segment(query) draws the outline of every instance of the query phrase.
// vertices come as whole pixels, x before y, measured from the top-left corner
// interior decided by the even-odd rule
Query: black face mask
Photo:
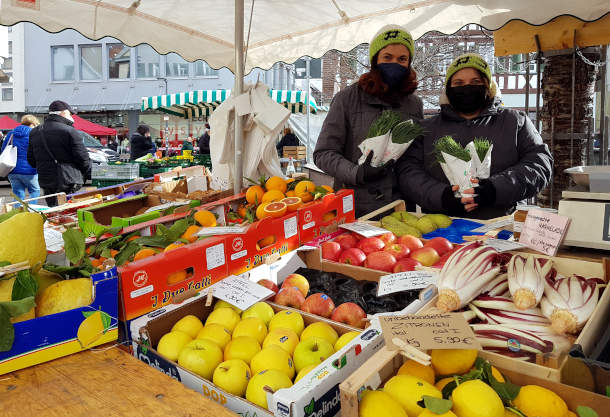
[[[447,87],[447,96],[452,107],[457,111],[464,114],[471,114],[483,108],[487,101],[486,92],[488,91],[484,85],[464,85],[466,86]]]
[[[403,66],[397,63],[382,63],[377,65],[380,72],[383,80],[389,87],[393,89],[399,87],[407,76],[409,72],[409,68]]]

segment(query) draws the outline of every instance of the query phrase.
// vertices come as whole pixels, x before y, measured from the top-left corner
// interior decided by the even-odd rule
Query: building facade
[[[0,41],[2,41],[2,47],[0,47],[0,68],[10,79],[6,82],[0,83],[0,114],[8,114],[15,118],[25,111],[24,76],[23,78],[25,61],[24,52],[24,25],[20,24],[12,27],[4,27],[0,26]]]

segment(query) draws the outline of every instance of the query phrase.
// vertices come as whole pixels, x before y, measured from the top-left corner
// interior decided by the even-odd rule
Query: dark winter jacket
[[[283,147],[288,146],[297,146],[301,145],[297,137],[293,133],[289,133],[289,134],[283,136],[279,142],[276,146],[278,152],[281,156],[281,154]]]
[[[149,153],[153,153],[156,149],[156,147],[152,141],[151,137],[141,135],[137,133],[132,135],[131,139],[130,148],[130,159],[134,160],[143,156]]]
[[[210,154],[210,136],[208,132],[207,131],[199,138],[198,142],[199,154]]]
[[[57,186],[56,181],[57,167],[54,161],[48,153],[42,142],[41,130],[43,130],[45,139],[50,150],[58,162],[72,163],[79,169],[85,178],[89,175],[91,168],[91,163],[88,152],[78,131],[72,127],[73,123],[60,115],[52,114],[47,117],[44,123],[31,130],[27,158],[30,165],[38,170],[40,186],[46,190],[54,190]]]
[[[450,135],[464,147],[475,138],[486,138],[493,143],[491,158],[491,179],[496,191],[496,200],[493,207],[480,207],[469,213],[460,213],[460,217],[468,217],[486,219],[502,216],[512,212],[515,206],[525,199],[534,196],[549,184],[552,175],[553,159],[547,147],[531,121],[523,112],[501,107],[500,100],[496,98],[480,115],[469,121],[456,114],[451,105],[442,105],[440,114],[421,122],[426,131],[424,137],[417,138],[397,164],[396,170],[402,193],[422,207],[426,213],[445,213],[441,200],[443,192],[449,183],[433,154],[433,143],[442,136]]]
[[[27,162],[27,152],[29,144],[29,136],[31,129],[31,127],[24,125],[20,125],[8,133],[2,145],[1,151],[3,151],[12,138],[12,143],[17,149],[17,163],[15,167],[11,172],[11,174],[34,175],[38,172]]]
[[[404,119],[423,119],[423,105],[420,98],[412,94],[402,97],[398,103],[388,103],[361,90],[356,83],[337,93],[333,100],[319,136],[313,156],[315,164],[327,174],[334,177],[334,188],[354,188],[355,194],[356,216],[361,216],[377,209],[400,197],[393,175],[389,175],[384,179],[363,185],[358,185],[357,177],[358,169],[358,160],[362,154],[358,146],[361,142],[365,140],[370,126],[381,114],[383,110],[391,109],[400,113]]]

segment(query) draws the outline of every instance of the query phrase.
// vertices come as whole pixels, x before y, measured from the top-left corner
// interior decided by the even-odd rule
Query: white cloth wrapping
[[[373,150],[374,154],[371,164],[374,167],[378,167],[383,165],[391,160],[397,161],[406,151],[413,141],[402,144],[392,142],[392,133],[390,132],[383,135],[366,139],[360,143],[359,148],[362,153],[362,155],[357,162],[361,165],[364,163],[369,153]]]
[[[493,144],[491,144],[483,160],[480,160],[478,154],[474,145],[474,142],[471,142],[466,145],[465,149],[470,153],[471,157],[471,175],[476,178],[485,179],[490,177],[491,161],[491,157],[493,148]]]

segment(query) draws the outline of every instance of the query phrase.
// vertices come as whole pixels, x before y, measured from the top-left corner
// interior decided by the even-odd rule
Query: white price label
[[[216,283],[209,287],[213,292],[214,297],[221,299],[243,310],[245,310],[257,302],[266,299],[275,294],[274,292],[263,286],[244,278],[232,275]]]
[[[527,246],[521,243],[513,241],[508,241],[506,240],[489,238],[484,240],[484,245],[489,246],[493,248],[499,252],[503,252],[508,251],[521,249],[527,247]]]
[[[435,284],[438,278],[438,273],[427,271],[407,271],[383,276],[380,278],[378,286],[377,296],[381,296],[392,293],[417,289],[422,289],[427,287],[432,284]]]
[[[57,252],[62,250],[64,246],[63,235],[62,237],[62,232],[51,228],[44,228],[44,235],[47,251],[52,252]]]
[[[196,234],[198,236],[211,236],[215,235],[236,234],[243,234],[247,232],[248,226],[219,226],[217,227],[204,227],[199,230]]]
[[[296,235],[297,235],[298,231],[297,222],[297,218],[298,217],[294,216],[284,221],[284,230],[285,238],[287,239]]]
[[[367,224],[365,223],[356,222],[350,223],[340,225],[339,227],[356,233],[365,237],[373,237],[382,235],[389,232],[388,230]]]
[[[225,264],[226,259],[225,256],[224,243],[222,243],[217,245],[206,248],[206,257],[207,267],[208,271],[209,271]]]
[[[354,210],[354,196],[351,194],[343,198],[343,214],[348,213]]]
[[[513,221],[512,217],[511,218],[506,219],[484,225],[470,231],[473,232],[482,233],[486,233],[490,231],[506,227],[507,226],[512,225]]]

